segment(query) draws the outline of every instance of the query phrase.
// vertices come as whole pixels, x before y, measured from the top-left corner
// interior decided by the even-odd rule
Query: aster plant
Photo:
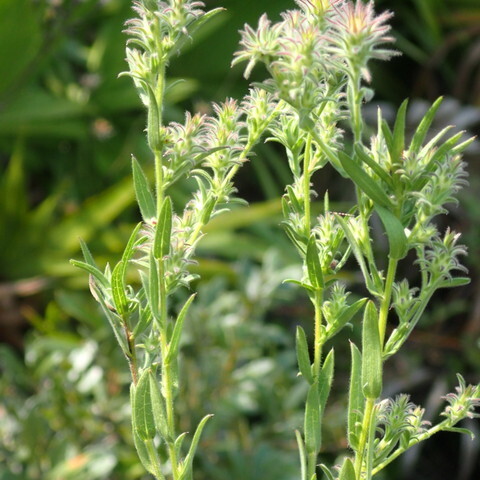
[[[382,399],[383,364],[404,345],[436,290],[468,284],[460,259],[466,252],[454,231],[439,232],[433,218],[444,212],[466,180],[461,154],[472,140],[461,141],[461,133],[447,138],[448,128],[429,138],[429,128],[442,99],[433,104],[408,142],[405,133],[406,101],[400,107],[392,129],[383,119],[379,110],[376,132],[370,137],[362,118],[362,105],[372,99],[370,61],[387,60],[397,53],[390,48],[389,12],[377,15],[373,4],[340,0],[297,0],[297,8],[284,13],[276,24],[263,14],[256,29],[245,25],[233,64],[246,62],[245,77],[261,62],[270,76],[253,87],[240,104],[233,100],[213,106],[214,116],[186,114],[184,123],[163,124],[163,106],[166,87],[165,73],[170,59],[205,21],[219,12],[219,8],[205,14],[202,3],[188,0],[139,0],[133,3],[137,17],[127,23],[129,72],[147,111],[147,139],[151,152],[154,175],[154,189],[137,159],[132,159],[133,181],[142,220],[133,231],[120,261],[101,272],[86,245],[82,244],[85,261],[72,262],[89,272],[91,292],[102,307],[130,367],[133,435],[138,454],[145,468],[157,479],[191,480],[193,459],[203,428],[211,415],[204,416],[185,450],[186,434],[177,432],[175,401],[178,391],[178,359],[181,335],[194,294],[175,312],[171,297],[177,289],[188,287],[194,277],[190,271],[196,247],[210,218],[236,200],[233,177],[261,138],[283,145],[293,178],[283,198],[284,227],[303,264],[303,278],[287,280],[306,290],[314,308],[314,337],[309,341],[303,328],[297,327],[296,344],[299,372],[308,386],[303,427],[296,432],[300,456],[300,479],[369,480],[407,449],[442,430],[468,432],[455,426],[462,418],[474,416],[480,397],[480,386],[467,385],[460,375],[456,393],[448,395],[443,421],[433,426],[423,420],[424,410],[403,394],[394,399]],[[333,349],[325,354],[324,344],[360,315],[362,319],[362,346],[351,345],[351,365],[346,434],[350,450],[337,468],[317,463],[322,446],[322,421],[333,378],[335,359]],[[329,162],[355,192],[355,202],[347,213],[330,211],[328,193],[324,192],[324,213],[316,218],[312,214],[312,177]],[[342,270],[351,257],[355,260],[363,280],[365,297],[351,303],[347,286],[340,281]],[[198,187],[186,205],[174,207],[168,191],[182,176],[194,176]],[[412,286],[397,274],[399,263],[413,256],[420,272],[421,284]],[[389,245],[385,258],[374,252],[371,225],[375,217],[382,226]],[[132,270],[137,273],[138,282],[130,282]]]

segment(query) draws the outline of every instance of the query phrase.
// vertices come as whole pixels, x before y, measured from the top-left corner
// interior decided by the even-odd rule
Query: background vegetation
[[[108,327],[89,295],[85,276],[69,265],[68,259],[78,255],[80,237],[87,241],[101,264],[118,255],[139,215],[135,208],[129,170],[131,153],[148,162],[143,131],[144,113],[129,79],[116,77],[125,68],[123,22],[131,15],[130,0],[1,0],[0,11],[0,399],[0,479],[92,480],[145,478],[129,436],[128,373]],[[260,146],[255,159],[238,174],[238,189],[251,204],[214,220],[201,244],[198,269],[203,277],[183,348],[182,429],[187,430],[209,411],[217,416],[207,430],[197,459],[199,479],[293,480],[298,477],[298,463],[293,430],[302,423],[303,388],[297,380],[293,341],[295,324],[310,328],[310,304],[298,291],[280,284],[295,268],[295,254],[280,228],[280,198],[289,175],[284,160],[271,143]],[[438,95],[447,97],[437,119],[439,127],[452,123],[475,134],[480,128],[480,7],[477,0],[377,0],[377,10],[394,10],[394,33],[402,56],[374,68],[375,99],[364,114],[374,120],[376,103],[394,112],[403,98],[410,97],[412,123]],[[449,223],[463,233],[470,252],[468,263],[473,283],[437,298],[402,355],[389,365],[387,395],[407,391],[434,416],[439,407],[433,400],[452,389],[457,371],[465,372],[467,381],[477,382],[480,369],[480,189],[479,144],[474,144],[467,153],[470,187],[462,193],[461,205],[451,210]],[[229,67],[244,22],[254,24],[265,10],[273,18],[294,3],[289,0],[206,0],[207,7],[227,7],[171,65],[170,79],[185,78],[170,90],[166,114],[169,120],[182,119],[184,109],[209,112],[210,102],[243,95],[248,87],[239,70]],[[386,480],[450,478],[461,480],[479,478],[479,443],[444,433],[387,470]],[[347,378],[338,365],[333,394],[339,398],[327,413],[326,455],[333,459],[345,449],[343,417]],[[328,187],[331,199],[340,204],[350,200],[331,171],[323,171],[316,180],[320,193]],[[179,203],[191,186],[185,182],[172,193]],[[468,427],[480,434],[480,425],[473,423]],[[341,361],[349,364],[347,348]],[[348,335],[357,339],[355,327]]]

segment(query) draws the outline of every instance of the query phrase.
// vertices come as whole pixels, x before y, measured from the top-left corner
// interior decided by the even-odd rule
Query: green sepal
[[[128,299],[125,292],[125,265],[123,261],[119,261],[113,270],[111,282],[113,302],[114,302],[115,308],[119,315],[122,317],[128,313],[129,309],[129,304]]]
[[[347,457],[348,458],[345,458],[339,474],[339,480],[356,480],[355,470],[354,467],[353,463],[351,459]]]
[[[315,236],[311,235],[307,245],[306,256],[306,261],[308,276],[310,283],[315,290],[319,290],[324,288],[324,282],[322,269],[320,264],[318,248],[317,247]]]
[[[172,220],[173,212],[171,199],[167,196],[164,200],[159,216],[155,232],[153,248],[154,258],[161,259],[170,252],[170,245],[172,226]]]
[[[310,386],[307,396],[304,421],[305,443],[306,450],[309,455],[318,453],[321,446],[321,416],[319,394],[319,386],[316,382]]]
[[[169,342],[167,354],[165,358],[165,363],[170,364],[172,360],[175,360],[178,354],[180,342],[181,335],[185,318],[186,318],[189,308],[196,296],[196,294],[192,294],[185,303],[178,315],[174,327],[171,338]]]
[[[362,383],[361,372],[362,356],[355,344],[351,343],[350,345],[351,353],[351,367],[349,393],[348,404],[348,419],[347,436],[350,447],[355,451],[358,449],[358,443],[360,436],[364,405],[364,398],[362,392]]]
[[[334,352],[333,347],[329,352],[324,361],[320,372],[318,384],[319,396],[319,406],[321,414],[324,412],[327,400],[330,392],[333,379],[334,367]]]
[[[157,430],[167,443],[173,440],[170,438],[167,421],[166,411],[163,398],[153,372],[149,371],[148,373],[150,396],[151,394],[151,403],[153,416],[155,425]]]
[[[209,414],[204,417],[200,422],[196,430],[191,444],[187,455],[181,468],[181,472],[177,480],[184,480],[189,479],[191,475],[191,471],[194,457],[203,430],[207,422],[213,415]]]
[[[363,393],[366,398],[375,399],[380,396],[382,389],[382,347],[380,342],[379,329],[378,325],[379,319],[377,311],[373,302],[369,300],[366,306],[363,320],[362,339],[362,367],[361,378]]]
[[[297,442],[299,452],[301,469],[301,480],[307,480],[307,457],[305,447],[303,440],[303,439],[299,430],[295,430],[295,434]]]
[[[132,415],[134,430],[141,440],[153,439],[157,433],[156,428],[152,405],[152,397],[150,387],[150,373],[149,369],[145,369],[138,381],[138,382],[133,391]]]
[[[391,201],[384,191],[375,180],[372,179],[356,162],[343,152],[339,151],[338,153],[338,157],[344,170],[345,170],[350,178],[357,186],[363,192],[376,204],[389,209],[393,209],[393,205]]]
[[[149,222],[154,218],[156,218],[156,209],[154,197],[151,191],[148,180],[139,163],[132,155],[132,168],[134,189],[137,201],[142,217],[145,222]]]
[[[394,260],[399,260],[405,257],[408,252],[408,241],[404,231],[404,227],[398,218],[388,210],[378,205],[375,205],[375,209],[379,216],[385,228],[389,243],[389,257]]]
[[[314,381],[311,369],[311,364],[307,341],[305,332],[301,326],[297,326],[296,333],[296,351],[299,370],[301,374],[311,386],[314,382]]]

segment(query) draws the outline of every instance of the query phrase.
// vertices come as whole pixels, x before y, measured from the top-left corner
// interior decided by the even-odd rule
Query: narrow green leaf
[[[324,464],[319,464],[320,467],[327,478],[327,480],[335,480],[334,477],[334,476],[329,468]]]
[[[385,228],[389,243],[389,257],[392,259],[399,260],[405,257],[408,252],[408,241],[404,231],[404,228],[399,219],[392,213],[388,210],[376,204],[375,209],[379,216]]]
[[[363,321],[362,340],[362,373],[361,373],[363,393],[366,398],[375,399],[380,396],[382,389],[382,347],[380,341],[378,322],[378,314],[373,302],[369,301],[366,307]]]
[[[299,430],[295,430],[295,433],[299,452],[301,468],[301,480],[307,480],[307,457],[305,449],[305,447],[301,434]]]
[[[375,180],[374,180],[353,160],[349,156],[343,152],[337,152],[342,166],[352,181],[376,204],[392,210],[393,206],[391,201],[384,191]]]
[[[86,243],[81,239],[79,241],[84,259],[87,264],[98,269],[98,267]]]
[[[286,196],[291,203],[295,212],[302,212],[303,208],[299,200],[294,191],[293,187],[289,184],[286,188],[287,192]]]
[[[333,379],[334,367],[334,352],[333,347],[329,352],[324,361],[322,367],[320,374],[318,383],[319,395],[318,394],[320,412],[323,412],[330,392]]]
[[[166,197],[163,203],[156,228],[154,240],[153,251],[155,258],[160,259],[169,254],[172,226],[172,217],[173,213],[172,208],[172,203],[170,197]]]
[[[180,342],[184,321],[187,315],[189,308],[196,296],[196,294],[192,294],[186,302],[179,313],[175,323],[171,338],[168,347],[168,352],[165,358],[165,363],[169,365],[172,360],[175,360],[178,354]]]
[[[445,431],[452,432],[456,433],[465,434],[470,436],[472,440],[475,438],[475,434],[471,431],[469,429],[457,427],[448,427],[441,430]]]
[[[321,417],[319,395],[319,388],[317,383],[310,386],[307,396],[304,424],[305,436],[305,446],[308,454],[316,454],[319,452],[321,445],[321,425],[320,423]]]
[[[130,236],[126,246],[123,253],[122,258],[123,265],[126,271],[127,264],[131,260],[135,253],[135,249],[139,242],[137,238],[138,233],[143,224],[141,222],[136,225]],[[146,239],[143,236],[140,240],[141,243],[142,239]]]
[[[149,381],[149,386],[151,398],[151,404],[153,416],[155,424],[157,430],[160,434],[165,440],[167,442],[171,441],[168,428],[166,412],[163,398],[160,391],[159,387],[153,372],[149,371],[148,375]]]
[[[105,316],[109,322],[119,345],[123,352],[126,357],[129,357],[130,354],[128,345],[123,327],[121,318],[115,313],[110,309],[114,307],[109,306],[105,300],[104,294],[94,282],[91,286],[92,293],[95,299],[99,302],[101,306]]]
[[[132,335],[134,339],[144,332],[151,321],[152,317],[152,313],[149,307],[144,308],[140,306],[139,309],[139,317],[137,322],[132,332]]]
[[[119,261],[113,270],[111,283],[112,289],[112,295],[115,307],[120,316],[123,316],[128,313],[128,299],[125,292],[125,282],[124,273],[125,275],[124,261]]]
[[[421,121],[414,135],[410,144],[409,150],[413,153],[418,153],[421,148],[430,127],[433,121],[437,111],[443,101],[443,97],[439,97],[433,104],[427,112]]]
[[[313,376],[311,370],[311,362],[309,354],[307,341],[305,332],[301,326],[297,326],[296,333],[296,347],[297,359],[300,372],[309,384],[312,385],[314,381]]]
[[[364,305],[367,300],[366,297],[355,302],[346,309],[335,321],[331,328],[327,328],[327,339],[331,339],[335,335],[351,320]]]
[[[150,251],[149,256],[149,267],[148,288],[146,291],[149,306],[151,310],[154,319],[158,322],[160,322],[160,287],[158,271],[157,261],[154,256],[152,251]]]
[[[339,215],[334,216],[344,232],[345,235],[359,266],[366,281],[368,290],[372,293],[374,289],[370,274],[366,264],[364,256],[361,248],[355,237],[350,224],[346,219]]]
[[[156,434],[156,428],[152,405],[152,398],[150,388],[150,381],[149,379],[150,373],[147,368],[142,374],[133,392],[134,398],[132,415],[134,427],[137,434],[141,440],[153,439]]]
[[[177,457],[181,457],[182,456],[181,452],[183,443],[187,436],[187,432],[184,432],[180,434],[175,441],[174,446],[174,447]]]
[[[345,457],[339,476],[339,480],[356,480],[355,471],[353,463],[351,459],[347,457],[346,459]]]
[[[401,161],[403,153],[405,149],[405,133],[406,113],[408,105],[408,100],[404,100],[401,105],[397,113],[396,119],[393,132],[393,141],[392,148],[390,152],[392,160],[392,163],[397,163]]]
[[[136,429],[135,418],[132,414],[132,430],[135,447],[137,451],[138,456],[141,462],[147,471],[152,474],[154,473],[154,469],[147,449],[143,441],[139,436]],[[133,413],[135,410],[135,393],[136,387],[132,382],[130,389],[130,393],[131,409]]]
[[[162,141],[160,133],[160,114],[157,101],[155,94],[150,86],[147,82],[143,81],[142,83],[144,87],[148,94],[149,100],[147,118],[147,138],[148,144],[152,152],[157,152],[161,151],[162,147]]]
[[[471,279],[467,277],[456,277],[450,279],[444,280],[436,284],[436,288],[451,288],[468,285],[471,281]]]
[[[358,449],[358,441],[360,436],[361,424],[363,416],[364,400],[362,392],[361,365],[362,361],[361,354],[356,345],[352,343],[350,344],[351,352],[351,368],[348,405],[348,430],[347,434],[350,447],[355,451]]]
[[[214,17],[219,13],[226,9],[219,7],[214,9],[213,9],[206,12],[202,15],[194,18],[186,27],[188,34],[186,34],[176,41],[174,46],[169,53],[169,58],[178,54],[184,46],[186,42],[191,42],[191,37],[207,22]]]
[[[393,135],[391,130],[388,124],[385,120],[382,120],[381,126],[381,130],[383,134],[388,150],[391,151],[393,147]]]
[[[179,477],[179,480],[185,480],[191,473],[192,466],[195,453],[203,430],[207,422],[213,415],[209,414],[204,417],[200,422],[196,430],[190,446],[189,450],[182,467],[182,471]]]
[[[324,282],[322,270],[320,263],[319,254],[316,242],[315,236],[313,234],[309,240],[307,247],[306,254],[306,259],[307,269],[309,280],[313,288],[317,290],[324,288]]]
[[[134,188],[137,201],[142,217],[145,222],[149,222],[152,218],[156,218],[156,209],[154,197],[151,191],[148,180],[138,161],[132,155],[132,167]]]
[[[73,259],[69,261],[74,267],[80,268],[86,271],[96,279],[101,287],[105,289],[109,287],[109,282],[101,271],[97,268],[91,264],[76,260]]]
[[[379,178],[385,182],[388,186],[392,187],[392,180],[388,172],[378,163],[371,157],[365,151],[362,146],[357,144],[355,147],[355,153],[359,160],[367,165],[376,173]]]

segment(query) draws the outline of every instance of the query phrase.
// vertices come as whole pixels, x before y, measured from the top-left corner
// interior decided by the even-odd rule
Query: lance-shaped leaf
[[[348,407],[348,430],[347,434],[350,447],[355,451],[358,449],[358,443],[361,431],[361,424],[363,416],[364,400],[362,390],[361,367],[362,360],[360,351],[358,349],[352,342],[351,345],[351,368],[349,392]]]
[[[209,414],[204,417],[200,422],[196,430],[189,449],[188,453],[182,466],[181,472],[177,480],[185,480],[191,476],[191,472],[194,456],[199,443],[202,432],[207,422],[213,415]]]
[[[336,319],[333,324],[328,326],[326,331],[327,335],[327,339],[331,339],[335,335],[350,321],[363,306],[367,300],[366,298],[362,298],[351,305]]]
[[[160,259],[169,254],[172,226],[172,217],[173,213],[172,208],[172,203],[170,197],[166,197],[163,203],[156,228],[153,247],[153,253],[155,258]]]
[[[471,279],[467,277],[454,277],[454,278],[443,280],[435,284],[435,287],[439,289],[440,288],[451,288],[468,285],[471,281]]]
[[[70,263],[74,266],[82,269],[89,273],[98,283],[103,289],[109,288],[109,283],[107,279],[103,273],[96,267],[88,263],[72,259]]]
[[[149,259],[148,280],[142,278],[143,280],[148,303],[154,319],[158,322],[160,321],[160,285],[159,280],[157,260],[154,256],[151,250],[149,254]]]
[[[297,326],[296,333],[296,351],[298,364],[300,373],[306,380],[311,386],[314,381],[313,376],[311,370],[311,364],[307,341],[305,332],[301,326]]]
[[[296,430],[295,429],[295,433],[299,452],[301,468],[301,480],[307,480],[307,457],[304,443],[300,431]]]
[[[304,422],[305,440],[305,445],[307,454],[316,454],[319,452],[321,445],[321,422],[320,424],[321,417],[319,391],[318,383],[315,383],[310,386],[307,397]]]
[[[124,269],[124,275],[126,274],[126,270],[128,263],[132,258],[134,256],[137,245],[143,242],[146,237],[144,236],[137,240],[138,233],[142,225],[141,221],[136,226],[132,232],[125,248],[122,256],[122,260]]]
[[[137,432],[135,426],[135,419],[132,414],[132,426],[133,436],[135,447],[137,451],[138,456],[142,463],[145,468],[149,473],[154,474],[154,468],[147,449],[144,442],[140,437]],[[132,382],[130,390],[130,397],[132,412],[136,411],[135,410],[135,393],[136,387]]]
[[[320,412],[324,412],[326,403],[330,392],[333,379],[334,367],[334,352],[333,347],[329,352],[324,361],[320,373],[318,382],[319,396],[319,400]]]
[[[178,54],[187,42],[191,42],[191,38],[204,24],[215,16],[226,9],[219,7],[206,12],[202,15],[194,18],[185,28],[187,33],[177,40],[176,40],[175,44],[168,54],[169,58]]]
[[[380,179],[384,181],[388,186],[392,187],[392,180],[389,174],[380,164],[375,161],[375,159],[369,156],[360,145],[357,144],[355,147],[355,153],[359,160],[369,166],[377,175]]]
[[[125,278],[124,280],[125,271],[124,262],[120,260],[115,267],[112,273],[111,288],[112,286],[112,295],[115,307],[120,316],[124,317],[123,316],[128,313],[128,307],[129,303],[125,291]]]
[[[353,463],[351,459],[347,457],[348,458],[345,458],[339,474],[339,480],[356,480],[355,471]]]
[[[147,222],[156,217],[156,209],[154,197],[151,191],[148,180],[137,160],[132,155],[132,166],[134,189],[137,201],[143,220]]]
[[[149,386],[151,401],[152,411],[155,424],[157,430],[163,438],[167,441],[171,440],[169,433],[167,421],[165,405],[164,404],[164,400],[162,396],[157,382],[153,373],[150,371],[148,372]]]
[[[391,158],[393,163],[397,163],[401,160],[403,152],[405,148],[405,125],[406,113],[408,105],[408,100],[404,100],[401,105],[397,113],[393,133],[393,139],[392,147],[390,151]]]
[[[429,129],[433,121],[437,111],[443,101],[443,97],[439,97],[433,104],[427,112],[421,121],[413,137],[409,148],[410,152],[414,153],[418,153],[425,139]]]
[[[308,277],[311,284],[314,289],[318,290],[324,288],[324,282],[323,275],[320,263],[319,252],[317,247],[316,240],[314,235],[312,235],[309,240],[307,247],[306,254],[306,261]]]
[[[395,260],[399,260],[405,257],[408,251],[408,241],[404,231],[404,227],[398,218],[388,210],[376,204],[375,209],[379,216],[385,228],[389,243],[389,257]]]
[[[153,152],[157,152],[161,151],[162,147],[162,141],[160,133],[160,114],[157,101],[155,94],[150,86],[146,81],[141,81],[144,87],[148,94],[149,100],[147,118],[147,138],[148,144],[150,148]]]
[[[180,342],[184,321],[187,315],[189,309],[196,295],[197,294],[192,294],[186,302],[182,308],[176,320],[175,324],[170,341],[168,347],[168,352],[165,358],[165,363],[168,364],[175,360],[178,354]]]
[[[389,209],[394,209],[391,201],[385,192],[376,181],[372,179],[356,162],[343,152],[338,152],[339,159],[343,168],[347,173],[350,178],[358,187],[362,191],[376,204]]]
[[[321,464],[319,465],[325,475],[326,479],[329,480],[334,480],[334,476],[330,469],[324,464]]]
[[[361,377],[363,393],[367,399],[375,399],[380,396],[382,389],[382,347],[380,342],[379,329],[378,323],[379,319],[378,314],[373,302],[369,301],[367,304],[363,320],[362,341],[362,371]]]
[[[138,382],[133,391],[133,398],[132,407],[133,405],[132,416],[134,429],[138,436],[143,440],[153,439],[156,434],[156,428],[152,405],[152,399],[150,387],[150,373],[147,368],[142,374]]]

